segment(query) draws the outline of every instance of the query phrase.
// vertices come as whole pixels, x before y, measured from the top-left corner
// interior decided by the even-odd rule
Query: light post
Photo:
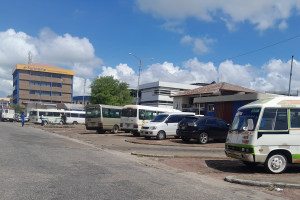
[[[139,73],[138,82],[137,95],[136,105],[138,105],[139,98],[139,94],[138,93],[139,93],[139,89],[140,75],[142,65],[142,61],[148,59],[154,60],[152,59],[154,58],[147,58],[141,59],[139,58],[135,55],[131,53],[128,54],[131,55],[132,55],[136,57],[139,61]]]

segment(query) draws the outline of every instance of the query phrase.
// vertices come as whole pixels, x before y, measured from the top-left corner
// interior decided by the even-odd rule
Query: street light
[[[139,61],[139,71],[138,84],[137,95],[136,106],[138,104],[139,98],[139,93],[138,95],[139,91],[139,87],[140,77],[140,73],[142,65],[142,61],[148,59],[155,60],[152,58],[147,58],[141,59],[139,58],[135,55],[131,53],[128,54],[131,55],[132,55],[136,57]]]

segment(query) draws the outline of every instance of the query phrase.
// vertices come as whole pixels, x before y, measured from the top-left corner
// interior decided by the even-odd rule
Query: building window
[[[52,96],[61,96],[61,92],[52,92]]]
[[[50,96],[51,94],[51,92],[49,91],[41,91],[41,95],[44,96]]]
[[[160,89],[156,89],[153,91],[153,95],[161,95],[170,96],[171,95],[171,91],[170,90]]]
[[[40,91],[38,90],[30,90],[30,94],[33,95],[40,95]]]
[[[62,86],[62,84],[60,83],[52,83],[52,87],[54,87],[61,88]]]
[[[51,73],[43,72],[41,72],[41,76],[44,77],[51,77]]]
[[[52,77],[55,78],[61,78],[61,75],[59,74],[52,74]]]
[[[214,104],[208,104],[208,112],[214,112]]]
[[[30,81],[30,85],[34,85],[39,86],[40,85],[40,81]]]
[[[32,71],[31,70],[31,75],[34,76],[40,76],[40,72]]]
[[[51,87],[51,83],[49,82],[41,82],[41,86]]]

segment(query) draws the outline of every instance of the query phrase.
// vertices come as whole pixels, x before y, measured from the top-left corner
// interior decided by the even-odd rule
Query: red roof
[[[15,110],[13,109],[15,108],[9,107],[3,107],[3,109]]]
[[[195,89],[189,90],[172,95],[170,96],[173,97],[180,96],[199,95],[200,93],[200,88],[201,88],[201,94],[211,94],[218,91],[229,91],[236,92],[255,93],[262,93],[260,92],[242,87],[234,85],[227,83],[223,82],[221,83],[213,84],[197,88]]]

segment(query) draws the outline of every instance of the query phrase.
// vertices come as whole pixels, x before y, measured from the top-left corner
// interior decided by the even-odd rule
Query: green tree
[[[14,107],[15,113],[22,113],[24,111],[22,107],[18,104],[12,104],[10,105],[13,109]]]
[[[10,94],[9,96],[8,94],[6,98],[12,98],[13,96],[13,94]]]
[[[105,76],[100,78],[96,77],[90,86],[91,88],[91,95],[90,99],[89,99],[92,104],[104,104],[109,105],[122,106],[130,104],[132,104],[133,98],[130,94],[131,90],[127,88],[130,85],[117,79],[114,79],[113,76]]]

